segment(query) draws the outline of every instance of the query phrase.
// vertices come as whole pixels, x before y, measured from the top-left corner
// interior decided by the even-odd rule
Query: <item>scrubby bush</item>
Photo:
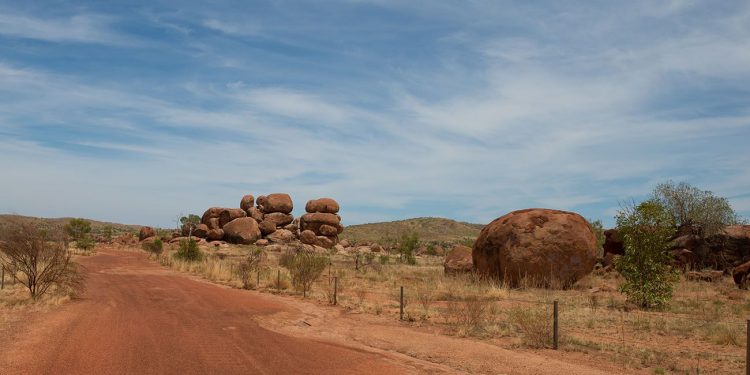
[[[523,343],[527,346],[535,348],[543,348],[549,346],[552,340],[552,314],[548,308],[541,308],[530,306],[528,307],[517,307],[511,308],[508,312],[508,320],[521,334]]]
[[[621,209],[616,218],[617,222],[617,227],[624,240],[625,254],[614,264],[625,280],[620,288],[630,301],[641,307],[650,308],[663,306],[672,298],[673,285],[678,279],[676,271],[671,267],[667,251],[669,247],[669,240],[673,233],[674,221],[671,215],[659,201],[652,199],[639,204],[626,206]]]
[[[399,245],[399,262],[406,263],[412,265],[416,264],[416,259],[414,253],[416,249],[419,242],[418,234],[414,233],[402,235]]]
[[[301,289],[305,298],[307,291],[309,291],[313,283],[322,273],[330,262],[328,257],[308,252],[301,251],[301,252],[288,251],[281,256],[280,260],[280,264],[289,270],[292,278],[292,284],[299,290]]]
[[[188,240],[184,240],[180,241],[178,251],[173,255],[177,259],[193,262],[196,261],[200,261],[203,259],[203,255],[199,249],[196,241],[192,238]]]
[[[113,239],[114,233],[114,229],[112,225],[107,225],[102,228],[102,229],[101,233],[105,240],[107,244],[111,244]]]
[[[240,277],[244,289],[250,289],[251,285],[252,275],[256,272],[258,272],[266,256],[265,252],[261,249],[254,249],[238,266],[238,274]]]
[[[0,264],[7,269],[13,269],[19,271],[23,276],[17,279],[28,289],[32,298],[37,299],[49,291],[52,287],[70,292],[79,291],[83,285],[83,279],[77,268],[76,264],[72,262],[67,247],[67,242],[62,229],[58,228],[43,229],[29,222],[19,221],[12,221],[0,234]]]
[[[163,249],[163,243],[160,238],[156,238],[153,242],[145,242],[142,244],[142,248],[146,251],[150,253],[152,253],[158,256],[162,253]]]
[[[87,235],[82,238],[76,241],[76,247],[83,250],[88,251],[94,248],[95,244],[95,243],[94,239],[89,235]]]
[[[603,256],[603,245],[605,241],[604,229],[601,220],[597,219],[597,220],[587,220],[592,228],[597,240],[597,251],[599,256]]]
[[[91,231],[91,226],[89,221],[81,218],[72,219],[65,225],[64,229],[66,234],[74,241],[78,241],[89,235]]]

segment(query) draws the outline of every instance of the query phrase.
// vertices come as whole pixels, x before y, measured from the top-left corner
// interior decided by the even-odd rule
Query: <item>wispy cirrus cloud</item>
[[[54,13],[15,13],[0,19],[0,37],[50,42],[42,49],[6,49],[0,64],[0,157],[4,162],[0,172],[18,183],[0,187],[8,206],[0,209],[40,215],[72,215],[167,226],[177,212],[198,212],[213,205],[232,205],[244,193],[290,192],[300,206],[306,199],[332,195],[342,203],[344,221],[351,223],[434,215],[484,223],[512,209],[541,206],[579,211],[587,217],[609,220],[618,201],[645,196],[655,184],[666,179],[684,180],[727,197],[747,217],[748,155],[743,140],[750,136],[750,115],[745,104],[750,97],[748,5],[737,2],[718,7],[699,1],[653,4],[649,2],[590,6],[555,3],[444,2],[431,7],[419,2],[342,1],[335,4],[260,4],[258,8],[188,5],[177,11],[162,3],[146,10],[113,14],[91,2]],[[145,38],[158,49],[116,41]],[[111,44],[106,54],[85,44]],[[67,60],[68,53],[79,53],[85,59]],[[68,27],[72,30],[53,37],[54,30]],[[14,22],[24,27],[8,32]]]

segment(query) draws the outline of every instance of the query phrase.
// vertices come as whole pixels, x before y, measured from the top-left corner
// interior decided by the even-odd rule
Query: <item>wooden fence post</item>
[[[558,301],[554,299],[553,310],[553,349],[556,350],[558,349],[558,327],[559,329],[558,320]]]
[[[400,288],[400,320],[403,320],[404,308],[404,288],[402,285]]]
[[[4,266],[1,267],[0,276],[0,290],[4,289],[4,283],[5,271]]]
[[[333,278],[334,284],[334,288],[333,301],[333,305],[337,305],[337,277],[335,277]]]
[[[746,346],[746,375],[750,375],[750,319],[747,320],[747,321]]]

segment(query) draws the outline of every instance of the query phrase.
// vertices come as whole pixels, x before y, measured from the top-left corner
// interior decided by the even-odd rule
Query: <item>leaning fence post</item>
[[[2,267],[0,267],[1,271],[0,272],[0,290],[4,289],[4,283],[5,271],[4,266]]]
[[[334,285],[333,301],[333,305],[337,305],[337,277],[333,277]]]
[[[553,349],[556,350],[558,349],[558,327],[559,329],[558,320],[558,301],[554,299],[553,308]]]
[[[400,288],[400,320],[403,320],[404,308],[404,288],[402,285]]]

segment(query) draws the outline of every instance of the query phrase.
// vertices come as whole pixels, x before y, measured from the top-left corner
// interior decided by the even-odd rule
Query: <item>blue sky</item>
[[[238,206],[242,194],[291,193],[298,215],[306,200],[328,195],[340,201],[345,225],[434,215],[483,224],[514,209],[541,207],[572,210],[611,226],[619,202],[644,198],[658,182],[682,180],[725,197],[745,218],[750,215],[750,6],[747,1],[515,1],[439,1],[332,0],[326,1],[99,2],[0,2],[0,211],[47,217],[76,216],[127,223],[172,226],[180,213],[200,212],[211,206]]]

